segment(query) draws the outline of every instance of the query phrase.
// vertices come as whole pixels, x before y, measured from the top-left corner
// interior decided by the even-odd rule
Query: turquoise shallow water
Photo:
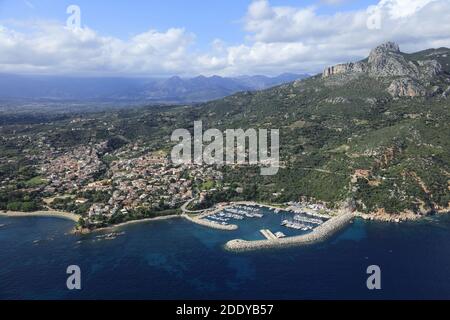
[[[0,218],[0,254],[0,299],[233,299],[450,299],[450,216],[444,216],[419,222],[396,225],[357,220],[345,230],[326,242],[312,246],[235,254],[223,251],[223,243],[234,238],[258,238],[257,225],[251,226],[247,225],[234,232],[212,230],[181,219],[144,223],[126,226],[121,229],[125,233],[114,240],[98,241],[97,235],[74,236],[66,234],[73,226],[72,222],[50,218]],[[80,265],[82,272],[82,291],[68,291],[66,287],[66,267],[73,264]],[[373,264],[380,265],[382,272],[382,290],[374,292],[366,288],[366,268]],[[276,232],[278,222],[270,226]]]

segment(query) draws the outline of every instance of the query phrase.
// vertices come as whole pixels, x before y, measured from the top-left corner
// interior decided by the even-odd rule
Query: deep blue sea
[[[114,240],[99,240],[98,234],[78,236],[67,234],[73,227],[73,222],[51,218],[0,218],[0,265],[0,299],[363,299],[450,299],[450,215],[421,221],[396,225],[358,220],[325,243],[302,247],[243,253],[230,253],[223,249],[224,242],[236,238],[256,238],[260,236],[254,229],[243,227],[233,232],[212,230],[181,219],[143,223],[126,226],[119,230],[125,233]],[[66,287],[66,268],[70,265],[79,265],[81,269],[82,291],[69,291]],[[382,273],[382,290],[371,291],[366,288],[366,270],[369,265],[379,265]]]

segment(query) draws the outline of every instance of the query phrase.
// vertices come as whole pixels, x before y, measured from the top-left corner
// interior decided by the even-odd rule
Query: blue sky
[[[0,72],[17,73],[147,76],[169,76],[260,74],[275,75],[283,72],[316,73],[330,65],[365,58],[373,47],[385,41],[397,41],[405,52],[410,52],[433,47],[450,46],[450,0],[220,0],[113,0],[0,0]],[[71,3],[81,7],[81,30],[66,29],[66,9]],[[377,22],[376,27],[368,23],[375,17]]]
[[[231,44],[239,43],[245,40],[245,33],[242,27],[242,19],[252,1],[248,0],[166,0],[162,1],[154,0],[81,0],[70,1],[62,0],[0,0],[0,20],[15,19],[19,20],[40,19],[51,19],[63,22],[67,19],[66,8],[73,3],[81,7],[82,13],[82,23],[87,26],[105,35],[115,36],[124,39],[150,29],[164,30],[173,27],[182,27],[196,34],[198,48],[206,48],[214,39],[219,38]],[[271,0],[271,6],[317,6],[319,14],[330,14],[341,11],[360,9],[377,2],[373,0],[348,0],[338,4],[330,5],[319,0]]]

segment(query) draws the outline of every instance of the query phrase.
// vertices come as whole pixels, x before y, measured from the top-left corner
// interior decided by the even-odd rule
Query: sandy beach
[[[79,221],[80,216],[72,213],[56,211],[46,211],[26,212],[0,211],[0,216],[11,217],[15,218],[24,217],[43,217],[58,218],[63,219],[70,220],[76,223]],[[168,216],[164,216],[130,221],[97,229],[91,230],[83,229],[85,230],[80,230],[74,229],[73,232],[76,233],[90,233],[111,230],[122,227],[128,225],[146,222],[155,221],[165,220],[177,218],[181,218],[181,215],[170,215]]]
[[[80,216],[72,213],[56,211],[46,211],[26,212],[4,211],[0,211],[0,216],[13,217],[48,217],[65,219],[77,222],[79,221]]]
[[[191,217],[186,214],[181,215],[173,215],[150,218],[130,221],[118,224],[92,230],[84,229],[74,229],[73,233],[85,234],[106,231],[113,230],[129,225],[148,222],[166,220],[178,218],[184,218],[189,221],[200,225],[219,230],[236,230],[238,227],[234,225],[230,225],[224,226],[207,221],[203,220],[199,217]],[[45,217],[58,218],[70,220],[76,223],[79,221],[80,216],[72,213],[56,211],[47,211],[25,212],[0,211],[0,216],[13,217],[19,218],[20,217]]]

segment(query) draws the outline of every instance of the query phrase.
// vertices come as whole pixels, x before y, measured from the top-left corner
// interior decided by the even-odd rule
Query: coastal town
[[[261,217],[257,212],[251,213],[253,207],[258,207],[259,203],[247,202],[238,204],[231,202],[211,202],[204,203],[207,198],[219,191],[229,191],[237,195],[244,193],[244,188],[240,185],[231,185],[225,182],[221,167],[203,164],[176,165],[171,161],[167,151],[163,149],[156,151],[141,140],[132,142],[122,136],[78,145],[73,148],[63,148],[49,138],[49,133],[41,132],[34,138],[30,135],[16,136],[13,142],[36,147],[38,152],[27,152],[23,155],[34,164],[33,183],[23,190],[29,194],[36,194],[42,197],[43,206],[33,210],[27,210],[30,214],[37,213],[64,217],[77,222],[77,226],[82,230],[95,230],[124,223],[149,219],[180,216],[207,227],[224,230],[234,230],[238,227],[228,222],[228,218],[238,218],[240,213],[226,212],[236,205],[245,205],[246,216]],[[299,202],[282,203],[277,207],[269,207],[277,214],[281,209],[296,215],[307,211],[311,217],[327,219],[334,214],[324,203],[310,202],[305,198]],[[300,219],[291,221],[281,221],[283,228],[310,231],[314,228],[305,224]],[[70,124],[77,126],[89,123],[89,119],[75,119]],[[8,208],[7,211],[22,215],[27,213],[20,208]],[[3,179],[1,188],[7,188],[14,180]],[[113,129],[113,126],[103,123],[104,128]],[[279,237],[284,235],[280,230]]]
[[[174,165],[164,151],[149,151],[146,146],[138,143],[127,144],[123,147],[111,149],[110,140],[79,146],[73,149],[59,149],[40,143],[41,150],[38,160],[37,172],[41,180],[41,185],[35,186],[35,190],[43,194],[45,206],[42,211],[28,213],[12,212],[17,216],[37,215],[41,216],[57,216],[75,221],[82,230],[96,230],[111,226],[148,220],[183,217],[192,222],[210,228],[227,231],[239,229],[238,221],[263,219],[266,214],[278,215],[280,219],[278,230],[273,232],[268,228],[260,230],[263,247],[277,246],[289,239],[288,244],[297,239],[300,244],[309,233],[313,235],[334,221],[336,212],[328,208],[325,203],[310,202],[305,199],[298,202],[292,201],[274,206],[250,201],[215,203],[211,208],[197,209],[207,197],[219,189],[230,189],[224,182],[223,175],[219,167],[204,165]],[[226,246],[231,250],[245,250],[254,248],[253,241],[236,241]],[[241,193],[243,188],[237,187],[235,192]],[[306,239],[317,239],[310,235]],[[114,239],[113,235],[104,239]]]
[[[55,203],[62,202],[68,204],[75,204],[75,208],[85,208],[87,212],[84,216],[86,223],[95,225],[101,222],[106,223],[114,216],[125,216],[139,210],[160,211],[180,208],[182,204],[196,196],[201,200],[209,190],[201,190],[202,186],[219,184],[222,179],[222,173],[211,166],[182,165],[173,165],[166,155],[162,153],[146,153],[144,149],[134,146],[120,150],[112,155],[106,153],[106,142],[90,146],[83,146],[61,154],[52,153],[44,160],[40,170],[41,176],[46,178],[48,182],[43,191],[51,201],[47,201],[48,207],[52,208]],[[108,156],[112,158],[109,163],[105,163],[104,159]],[[94,195],[92,199],[88,199],[85,195]],[[53,209],[67,209],[62,207]]]

